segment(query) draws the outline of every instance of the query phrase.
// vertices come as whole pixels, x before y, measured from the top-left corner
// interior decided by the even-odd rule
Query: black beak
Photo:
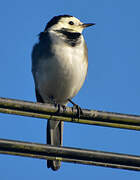
[[[91,26],[96,25],[96,23],[83,23],[82,26],[84,28]]]

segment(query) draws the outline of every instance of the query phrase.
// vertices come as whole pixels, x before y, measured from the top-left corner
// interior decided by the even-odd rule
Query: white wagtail
[[[89,26],[95,25],[95,23],[83,23],[75,17],[68,15],[60,15],[54,17],[48,22],[44,31],[39,34],[39,42],[33,47],[32,56],[32,71],[34,79],[35,85],[36,97],[38,102],[47,103],[56,103],[64,106],[76,95],[82,86],[85,80],[87,72],[88,66],[88,57],[86,44],[84,38],[82,34],[83,29]],[[47,144],[58,146],[62,146],[63,126],[63,122],[61,121],[48,120],[47,127]],[[48,168],[55,170],[59,169],[61,164],[60,161],[48,160],[47,163]]]

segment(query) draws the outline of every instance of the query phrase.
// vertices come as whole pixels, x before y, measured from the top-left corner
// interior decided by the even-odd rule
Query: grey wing
[[[87,46],[85,41],[84,44],[84,56],[87,63],[88,65],[88,51]]]
[[[35,74],[37,70],[38,65],[40,56],[39,48],[39,44],[35,44],[32,51],[32,73],[35,80]]]
[[[87,46],[85,41],[84,43],[84,55],[87,67],[87,69],[86,73],[87,75],[88,67],[88,51]]]
[[[44,103],[43,99],[40,94],[37,88],[37,84],[36,73],[37,72],[39,67],[38,68],[39,65],[40,57],[39,44],[35,44],[32,51],[32,72],[35,84],[35,90],[37,102],[39,102]]]
[[[39,65],[42,62],[40,61],[44,61],[44,59],[47,60],[47,59],[51,54],[52,56],[51,44],[50,46],[51,42],[50,44],[50,38],[48,34],[49,33],[42,33],[44,32],[40,33],[39,38],[39,43],[35,44],[32,51],[32,73],[34,77],[35,82],[36,84],[36,72],[38,71]]]

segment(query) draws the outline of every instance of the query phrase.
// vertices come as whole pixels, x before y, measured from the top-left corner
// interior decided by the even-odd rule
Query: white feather
[[[53,47],[52,51],[54,52],[54,56],[42,60],[43,63],[40,64],[37,73],[36,71],[36,76],[38,87],[37,87],[40,93],[40,94],[45,102],[49,102],[49,96],[53,96],[56,102],[60,104],[65,104],[68,102],[68,98],[72,98],[77,94],[84,82],[86,76],[87,70],[87,62],[85,58],[84,49],[85,48],[84,43],[85,43],[82,34],[81,37],[81,43],[78,45],[74,47],[68,45],[62,40],[63,39],[58,37],[57,33],[53,31],[50,31],[50,34],[53,45],[52,47]]]

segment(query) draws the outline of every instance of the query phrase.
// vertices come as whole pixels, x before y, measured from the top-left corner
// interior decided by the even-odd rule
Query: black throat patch
[[[69,44],[69,45],[74,47],[75,46],[79,44],[80,44],[81,40],[81,33],[75,32],[71,32],[67,30],[69,29],[64,29],[64,28],[60,30],[56,30],[56,32],[58,32],[65,36],[65,42]]]

